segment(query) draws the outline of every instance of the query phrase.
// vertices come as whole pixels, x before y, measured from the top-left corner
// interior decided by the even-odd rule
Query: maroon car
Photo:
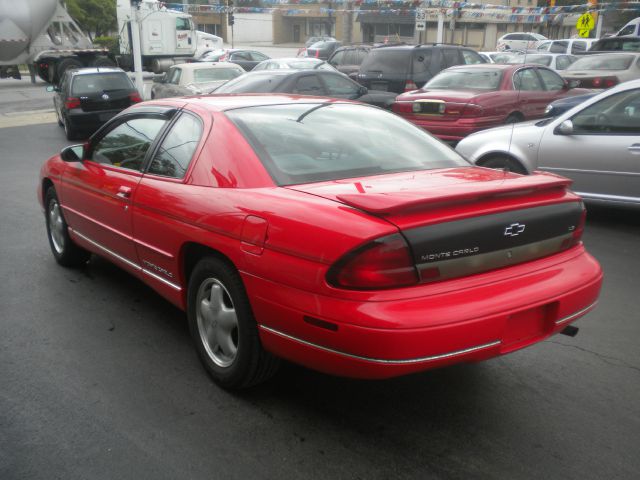
[[[438,74],[421,89],[399,95],[393,106],[393,111],[445,141],[456,142],[476,131],[504,124],[543,117],[547,104],[562,97],[589,93],[584,89],[569,89],[568,83],[552,70],[539,65],[479,64],[450,67]]]

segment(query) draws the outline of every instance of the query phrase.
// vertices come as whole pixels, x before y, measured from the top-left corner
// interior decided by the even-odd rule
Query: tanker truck
[[[115,55],[110,55],[107,49],[95,48],[87,35],[83,32],[58,0],[26,0],[20,1],[0,0],[0,78],[12,77],[20,79],[19,64],[27,64],[33,83],[36,75],[46,82],[56,83],[68,68],[111,66],[117,65],[126,70],[132,69],[133,64],[131,50],[131,20],[133,16],[139,22],[143,68],[159,74],[173,64],[191,60],[201,52],[222,48],[222,38],[195,30],[191,15],[167,9],[157,0],[113,0],[116,4],[120,51]]]

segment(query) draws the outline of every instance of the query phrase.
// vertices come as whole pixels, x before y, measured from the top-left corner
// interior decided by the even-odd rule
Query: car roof
[[[121,68],[115,67],[88,67],[86,68],[80,68],[71,70],[72,75],[88,75],[100,73],[126,73]]]
[[[184,63],[173,65],[172,68],[177,67],[186,70],[209,69],[213,68],[218,69],[243,69],[236,64],[228,62],[193,62],[191,63]]]
[[[222,112],[235,109],[257,106],[261,106],[295,104],[323,104],[327,103],[338,104],[354,104],[366,106],[368,105],[343,99],[335,99],[324,97],[284,94],[276,94],[270,93],[260,94],[251,93],[247,94],[214,94],[198,96],[193,96],[156,100],[139,103],[130,108],[130,112],[140,108],[157,105],[166,107],[168,105],[179,108],[191,105],[195,107],[200,107],[211,112]]]
[[[510,68],[514,67],[514,65],[520,66],[523,64],[503,64],[484,63],[480,64],[458,65],[450,67],[445,70],[457,70],[466,69],[464,70],[472,69],[485,70],[489,69],[498,70],[506,70]]]

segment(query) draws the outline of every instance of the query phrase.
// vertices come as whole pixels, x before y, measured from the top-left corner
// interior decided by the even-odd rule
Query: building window
[[[219,24],[197,24],[197,29],[204,32],[218,36],[221,36],[221,33],[219,33],[221,29]]]

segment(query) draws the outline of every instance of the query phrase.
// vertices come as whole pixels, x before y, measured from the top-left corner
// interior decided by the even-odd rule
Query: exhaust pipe
[[[566,335],[571,337],[575,337],[578,333],[579,332],[579,328],[572,325],[567,325],[564,329],[560,331],[561,334]]]

